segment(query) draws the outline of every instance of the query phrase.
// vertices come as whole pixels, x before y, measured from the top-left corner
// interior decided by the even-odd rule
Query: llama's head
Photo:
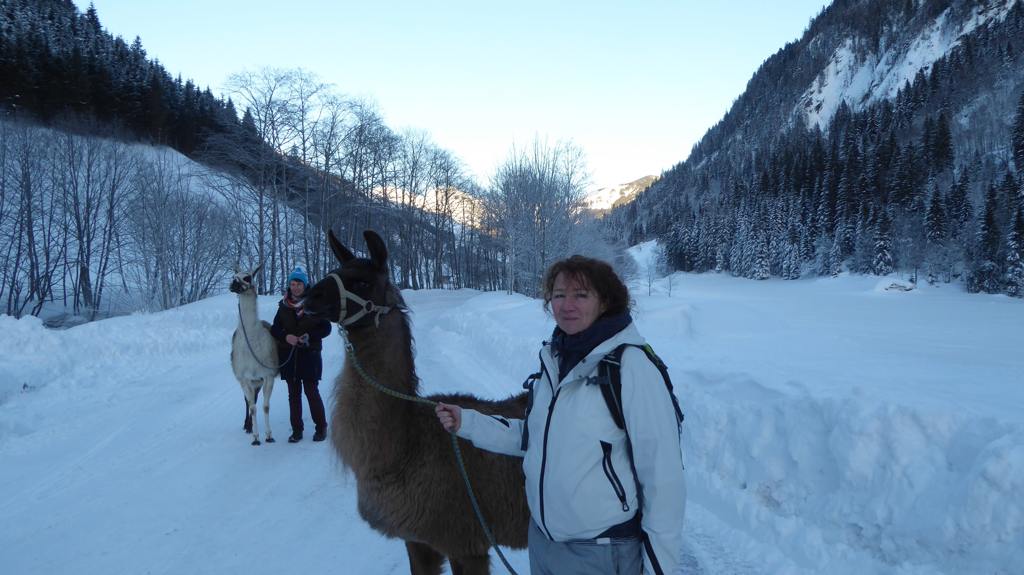
[[[379,316],[402,304],[401,297],[390,283],[387,262],[388,252],[383,240],[374,231],[366,230],[364,234],[370,258],[358,258],[335,237],[333,231],[329,231],[329,243],[340,265],[310,289],[305,298],[304,306],[306,313],[326,316],[350,329],[373,325],[379,320]]]
[[[241,295],[251,292],[255,293],[255,285],[254,278],[261,269],[263,264],[262,263],[251,271],[247,271],[236,269],[229,288],[231,292]]]

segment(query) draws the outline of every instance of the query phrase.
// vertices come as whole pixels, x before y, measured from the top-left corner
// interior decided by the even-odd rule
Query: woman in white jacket
[[[532,518],[528,545],[532,575],[605,574],[625,575],[675,573],[679,570],[686,494],[675,407],[660,372],[640,346],[646,343],[631,321],[629,291],[607,263],[578,255],[554,264],[544,278],[544,302],[557,324],[551,340],[541,351],[541,374],[532,384],[530,404],[525,420],[508,420],[441,403],[435,410],[442,425],[482,449],[523,457],[527,496]],[[625,431],[616,424],[600,389],[598,367],[605,355],[626,343],[621,360],[621,402]]]

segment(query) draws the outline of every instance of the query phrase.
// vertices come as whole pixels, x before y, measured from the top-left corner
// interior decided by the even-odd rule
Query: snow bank
[[[969,295],[952,286],[921,286],[911,292],[885,289],[893,278],[841,278],[754,282],[714,274],[678,275],[656,281],[652,296],[635,284],[637,324],[669,366],[686,416],[684,435],[690,493],[686,548],[688,566],[701,573],[1017,573],[1024,562],[1024,337],[1024,301],[1000,296]],[[243,567],[256,574],[300,571],[405,572],[404,546],[374,533],[357,517],[354,482],[324,444],[250,446],[241,429],[243,402],[228,365],[229,340],[237,317],[236,298],[227,294],[167,312],[120,317],[60,331],[46,330],[36,319],[0,317],[0,343],[16,351],[0,358],[0,549],[0,562],[8,573],[231,572]],[[537,368],[537,348],[554,326],[537,301],[516,295],[462,291],[407,291],[423,393],[459,391],[497,398],[520,392],[522,379]],[[325,397],[331,402],[331,379],[342,367],[341,339],[332,335],[325,343]],[[272,427],[279,437],[288,432],[286,392],[281,384],[272,398]],[[272,318],[277,298],[260,299],[261,317]],[[260,560],[250,560],[243,540],[259,540]],[[511,554],[516,569],[527,574],[525,552]]]

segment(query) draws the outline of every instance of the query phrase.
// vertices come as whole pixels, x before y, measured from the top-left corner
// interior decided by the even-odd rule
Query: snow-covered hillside
[[[882,45],[877,53],[865,53],[856,49],[853,40],[849,39],[836,50],[828,64],[800,99],[797,109],[806,117],[808,126],[817,125],[825,131],[843,100],[855,111],[874,102],[895,98],[899,90],[912,81],[919,71],[928,72],[933,64],[948,53],[963,37],[992,22],[1004,19],[1017,0],[984,1],[977,2],[968,18],[953,23],[949,19],[949,10],[942,13],[909,42],[890,46]]]
[[[1024,561],[1024,340],[1024,302],[1001,296],[969,295],[950,287],[886,291],[893,278],[841,277],[837,279],[753,282],[720,275],[676,275],[656,281],[651,297],[642,278],[634,284],[637,323],[669,366],[683,407],[689,490],[686,551],[691,572],[710,574],[1018,573]],[[369,529],[356,514],[354,480],[337,463],[328,444],[281,442],[289,430],[285,385],[278,384],[270,415],[278,443],[252,447],[241,429],[244,403],[227,361],[237,310],[234,296],[226,294],[166,312],[119,317],[60,331],[45,330],[35,318],[0,317],[0,343],[12,351],[0,358],[0,567],[3,574],[269,573],[407,573],[404,546]],[[407,292],[424,392],[462,391],[498,398],[518,391],[524,375],[535,370],[537,347],[554,325],[536,301],[521,296],[463,290]],[[325,343],[325,374],[338,374],[342,361],[341,339],[333,334]],[[269,320],[277,302],[271,297],[260,299],[261,316]],[[519,573],[529,573],[524,551],[509,556]]]
[[[609,210],[617,204],[630,201],[639,193],[644,190],[657,180],[657,176],[645,176],[636,180],[626,183],[606,188],[600,188],[590,192],[587,196],[585,200],[586,207],[591,210]]]

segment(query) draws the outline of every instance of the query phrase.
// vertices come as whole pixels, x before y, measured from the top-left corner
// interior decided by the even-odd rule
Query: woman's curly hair
[[[567,277],[596,292],[601,302],[605,307],[604,315],[611,316],[626,312],[630,309],[631,303],[628,289],[610,265],[604,261],[579,255],[574,255],[568,258],[558,261],[551,265],[547,271],[543,283],[543,289],[544,309],[550,312],[550,304],[553,293],[555,281],[559,274],[565,273]]]

